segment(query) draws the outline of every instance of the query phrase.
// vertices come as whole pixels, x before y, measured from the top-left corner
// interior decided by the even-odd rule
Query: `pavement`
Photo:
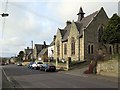
[[[60,71],[60,73],[64,73],[70,75],[78,76],[85,77],[89,77],[93,78],[106,80],[115,82],[120,83],[120,81],[118,79],[117,75],[115,76],[111,74],[113,73],[109,73],[105,72],[105,73],[101,75],[99,74],[100,75],[94,74],[84,74],[84,71],[88,70],[88,68],[89,62],[81,62],[80,64],[76,65],[74,65],[71,69],[67,71],[67,70]],[[112,75],[109,75],[110,74]],[[119,78],[120,78],[120,77],[119,76]]]
[[[118,82],[118,77],[114,77],[101,75],[93,74],[84,74],[83,72],[88,69],[88,66],[83,67],[81,68],[82,67],[72,69],[72,70],[67,71],[63,71],[63,73],[71,75],[85,77],[89,77],[98,79],[102,79],[115,82]]]

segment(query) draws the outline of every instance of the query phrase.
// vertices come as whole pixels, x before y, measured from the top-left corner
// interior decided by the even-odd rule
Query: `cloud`
[[[97,1],[99,0],[90,0],[92,1],[86,0],[61,0],[61,1],[56,10],[56,11],[58,14],[60,19],[65,22],[68,20],[77,20],[77,16],[76,14],[78,13],[80,6],[82,7],[84,12],[85,12],[85,16],[86,16],[98,10],[100,10],[101,7],[105,7],[104,8],[109,17],[111,17],[112,14],[116,12],[117,13],[118,8],[117,4],[118,0],[113,1],[111,0],[109,2],[106,0],[102,1],[104,0],[99,1],[101,0]],[[111,10],[112,7],[112,12]]]
[[[33,40],[35,44],[36,43],[43,43],[43,41],[45,41],[49,44],[52,40],[55,33],[56,35],[57,29],[58,28],[64,28],[65,24],[67,20],[72,20],[76,21],[77,20],[77,16],[76,14],[78,13],[80,6],[82,6],[86,16],[97,10],[98,10],[103,6],[110,17],[115,11],[116,13],[117,9],[116,3],[104,1],[103,2],[95,0],[90,1],[86,0],[85,1],[81,0],[39,0],[7,0],[9,1],[8,6],[8,11],[10,15],[6,19],[5,27],[4,32],[4,38],[0,40],[0,47],[2,47],[2,53],[7,56],[9,55],[17,54],[20,50],[24,50],[27,46],[31,46],[31,40]],[[3,20],[4,19],[0,18],[0,26],[2,27]],[[3,2],[6,0],[2,0]],[[112,11],[111,9],[112,7]]]
[[[12,37],[12,38],[0,40],[0,45],[1,49],[0,52],[2,55],[3,56],[9,55],[18,54],[16,53],[20,50],[23,50],[25,45],[25,42],[24,41],[20,41],[22,40],[18,37]]]

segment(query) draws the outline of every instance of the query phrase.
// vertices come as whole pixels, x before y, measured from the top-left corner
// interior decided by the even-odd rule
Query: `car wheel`
[[[36,66],[36,70],[39,70],[38,66],[37,68]]]

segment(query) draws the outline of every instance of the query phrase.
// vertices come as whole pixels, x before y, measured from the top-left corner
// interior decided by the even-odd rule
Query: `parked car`
[[[32,69],[37,69],[35,70],[40,69],[40,66],[44,63],[40,62],[35,62],[31,65],[32,67]]]
[[[6,63],[5,62],[1,62],[1,65],[6,65]]]
[[[30,68],[32,68],[32,64],[35,62],[31,62],[28,64],[28,68],[32,69]]]
[[[22,63],[17,63],[17,66],[22,66]]]
[[[55,67],[53,64],[43,64],[40,66],[40,70],[43,71],[47,71],[45,72],[50,71],[54,71],[55,73],[56,69],[56,65]]]

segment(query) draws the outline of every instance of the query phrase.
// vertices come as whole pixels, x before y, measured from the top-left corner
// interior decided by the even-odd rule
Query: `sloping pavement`
[[[83,77],[87,77],[99,79],[102,79],[110,81],[117,82],[118,84],[118,77],[115,77],[105,76],[94,74],[84,74],[84,71],[88,69],[88,65],[85,65],[87,66],[75,68],[71,70],[67,71],[64,71],[63,73],[71,75],[79,76]]]

